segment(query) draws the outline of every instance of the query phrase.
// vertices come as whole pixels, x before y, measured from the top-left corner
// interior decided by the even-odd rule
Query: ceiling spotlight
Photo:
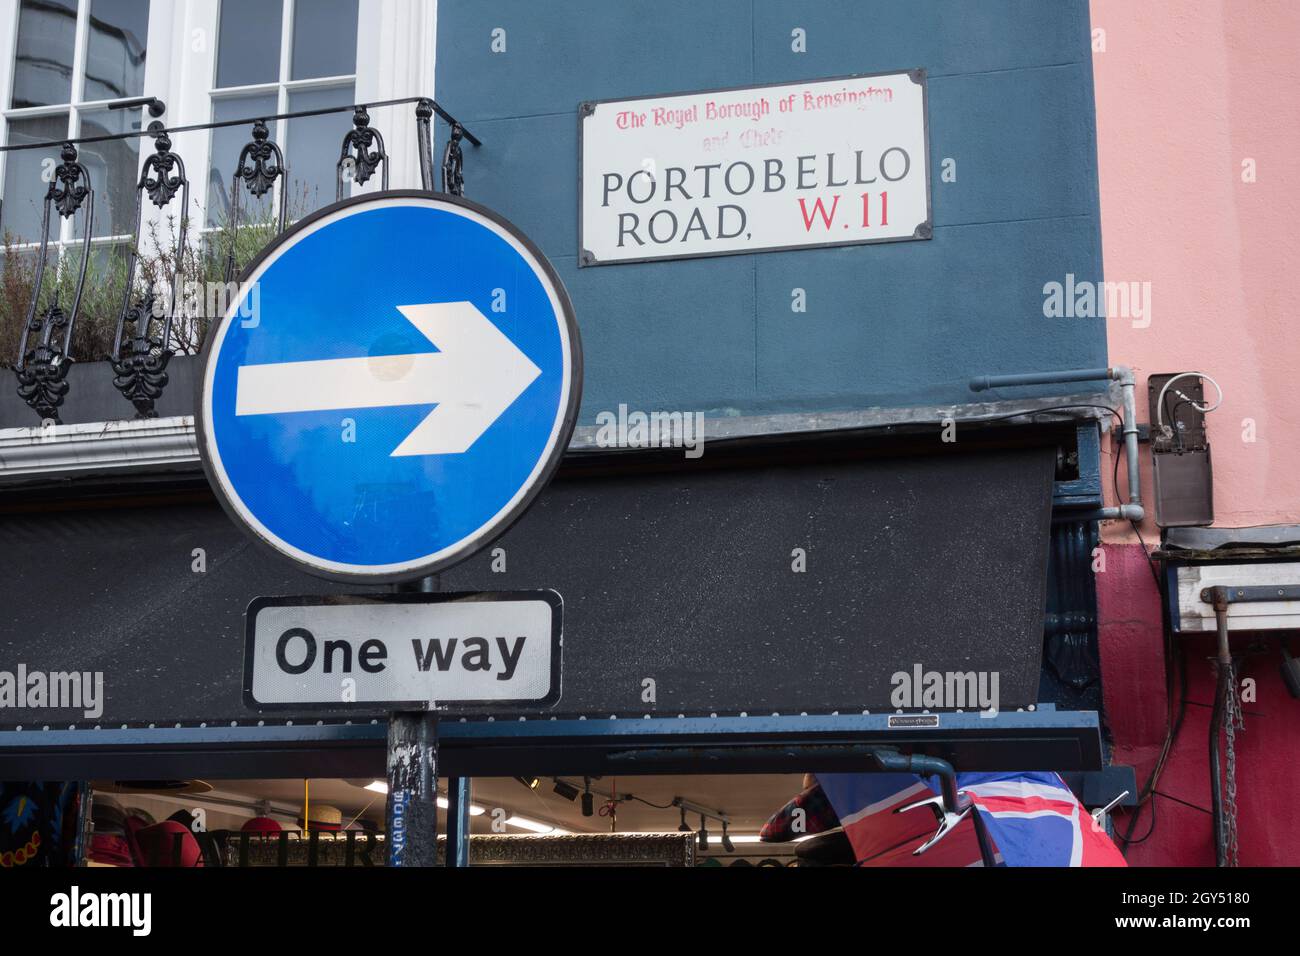
[[[554,792],[567,800],[571,801],[576,800],[580,792],[578,788],[556,777],[554,787]]]
[[[701,823],[698,835],[698,845],[700,850],[707,850],[709,847],[709,841],[707,827],[707,821],[704,815],[700,815]]]
[[[734,852],[734,844],[728,833],[728,824],[725,819],[722,824],[722,832],[721,843],[725,851],[729,853]]]
[[[690,828],[685,819],[685,808],[680,808],[680,819],[679,832],[690,832]]]
[[[593,815],[594,811],[594,800],[593,795],[590,789],[590,779],[588,776],[584,781],[585,788],[582,794],[581,809],[583,817],[589,817]]]
[[[540,785],[540,778],[534,777],[516,776],[515,779],[530,790],[537,790]]]

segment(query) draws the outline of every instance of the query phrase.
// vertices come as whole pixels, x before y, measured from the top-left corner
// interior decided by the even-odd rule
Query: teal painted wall
[[[976,374],[1106,365],[1104,319],[1043,317],[1044,283],[1101,279],[1102,265],[1089,22],[1085,0],[813,0],[795,5],[774,0],[659,0],[653,4],[582,0],[440,0],[435,96],[485,142],[465,155],[466,196],[504,213],[533,238],[556,265],[574,301],[584,342],[587,375],[581,421],[618,406],[740,414],[959,403],[972,398],[965,381]],[[587,268],[577,268],[578,102],[909,69],[928,70],[933,240]],[[806,289],[807,312],[791,312],[793,288]],[[807,53],[792,52],[791,30],[806,30]],[[506,52],[491,52],[492,30],[506,30]],[[941,162],[956,160],[956,182],[942,181]]]

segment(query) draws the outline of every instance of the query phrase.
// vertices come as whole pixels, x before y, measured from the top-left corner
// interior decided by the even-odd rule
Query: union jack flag
[[[1013,773],[958,773],[956,786],[971,799],[991,838],[996,864],[1011,866],[1126,866],[1125,859],[1058,774],[1049,772],[1021,772]],[[937,795],[940,788],[913,774],[879,773],[817,774],[818,782],[851,843],[862,866],[981,866],[982,862],[972,816],[968,816],[920,856],[912,852],[936,833],[936,817],[924,807],[898,812],[902,808]]]

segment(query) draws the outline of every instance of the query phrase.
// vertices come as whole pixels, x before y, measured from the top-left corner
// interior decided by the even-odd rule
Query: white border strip
[[[192,415],[148,420],[131,420],[42,427],[0,428],[0,484],[11,479],[65,478],[71,475],[178,467],[196,471],[200,462]],[[1104,431],[1110,424],[1102,412],[1080,408],[1076,413],[1038,412],[1034,409],[1080,402],[1107,403],[1106,392],[1023,401],[1004,401],[940,407],[872,408],[834,412],[791,413],[753,416],[706,412],[704,439],[712,440],[831,432],[858,429],[881,429],[941,421],[947,414],[960,424],[1001,415],[1018,414],[1022,417],[1008,420],[1008,424],[1076,418],[1082,421],[1099,418]],[[601,450],[596,440],[598,425],[577,425],[567,450],[571,453]]]
[[[167,418],[0,429],[0,480],[35,477],[66,477],[67,473],[89,473],[178,469],[189,471],[200,461],[193,416],[177,416]]]

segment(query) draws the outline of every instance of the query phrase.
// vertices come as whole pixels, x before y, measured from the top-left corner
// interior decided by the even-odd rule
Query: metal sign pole
[[[387,865],[391,867],[431,867],[436,865],[437,845],[437,716],[428,712],[393,712],[388,715],[387,795],[386,818]],[[394,585],[394,591],[432,593],[438,590],[437,576],[430,576],[411,583]]]
[[[389,867],[430,867],[436,865],[437,837],[437,719],[435,714],[419,712],[398,712],[389,714],[387,771],[388,789],[386,824],[387,860]]]

